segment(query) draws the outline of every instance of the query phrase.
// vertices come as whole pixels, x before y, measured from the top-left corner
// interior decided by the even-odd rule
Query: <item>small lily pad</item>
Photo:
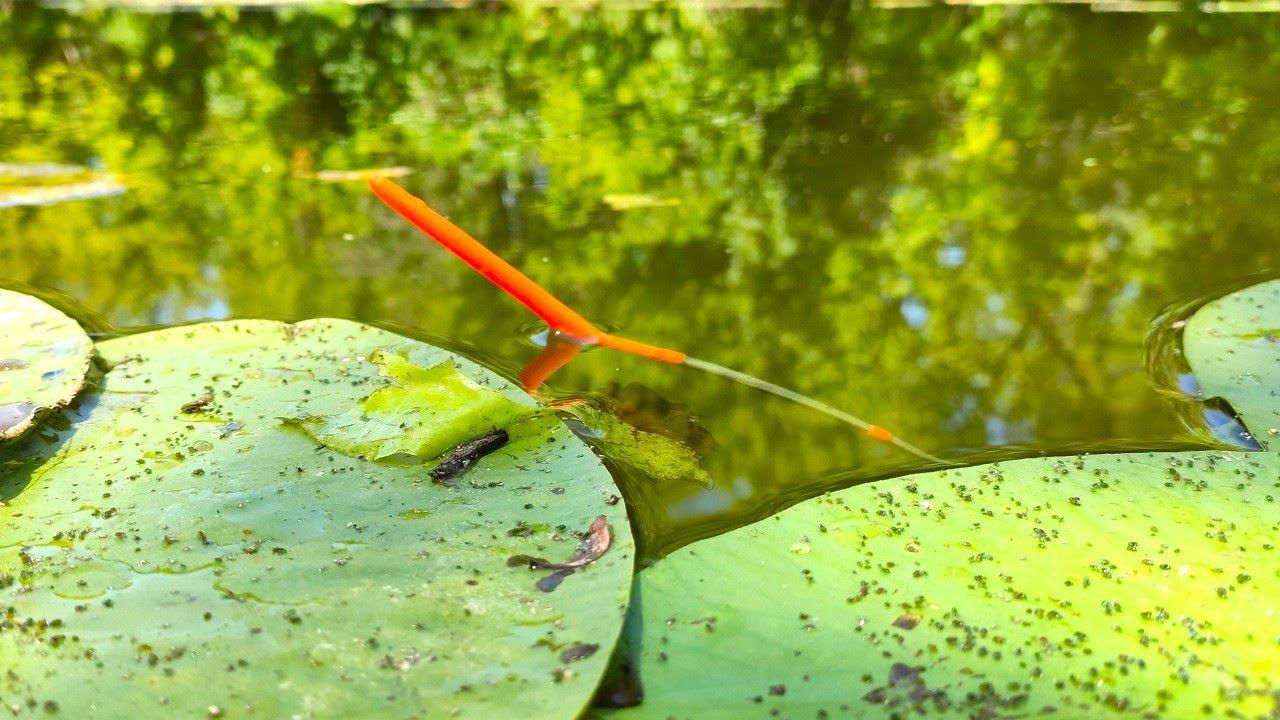
[[[81,327],[72,319],[39,299],[13,291],[0,289],[0,440],[15,438],[33,426],[41,415],[70,402],[82,388],[90,366],[93,345]]]
[[[1221,397],[1232,405],[1263,449],[1278,449],[1277,437],[1280,433],[1280,279],[1251,286],[1208,303],[1189,319],[1183,333],[1184,355],[1197,380],[1204,397]]]
[[[1271,717],[1280,688],[1280,607],[1278,483],[1280,456],[1268,453],[1190,452],[1039,458],[918,475],[867,484],[807,501],[759,523],[685,547],[637,575],[626,639],[644,689],[642,704],[613,714],[622,718],[867,717],[1063,717],[1143,716]]]
[[[109,368],[100,384],[69,410],[55,440],[30,437],[0,448],[0,697],[18,707],[55,708],[65,717],[574,717],[589,700],[623,622],[635,548],[615,485],[594,454],[552,415],[527,415],[507,427],[508,442],[469,465],[449,486],[433,482],[427,466],[379,462],[338,453],[282,420],[291,413],[332,419],[403,390],[430,403],[433,383],[458,405],[504,403],[530,411],[534,401],[492,373],[443,350],[349,321],[321,320],[290,325],[262,320],[212,323],[118,338],[98,345]],[[538,575],[508,564],[513,556],[568,558],[607,529],[608,546],[549,593],[537,587]],[[433,422],[421,414],[402,416],[406,434],[426,443],[418,425]],[[486,392],[460,399],[444,391],[461,385]],[[467,421],[439,426],[450,433],[467,427]]]

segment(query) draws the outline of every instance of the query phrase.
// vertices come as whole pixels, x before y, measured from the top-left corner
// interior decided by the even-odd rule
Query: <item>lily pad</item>
[[[17,437],[33,426],[42,414],[65,405],[72,400],[84,384],[91,363],[92,343],[81,327],[71,318],[36,298],[9,290],[0,289],[0,441]]]
[[[431,346],[348,321],[320,320],[291,325],[265,321],[235,321],[176,328],[103,342],[98,349],[109,366],[101,385],[65,412],[70,422],[55,440],[28,438],[0,449],[0,664],[0,697],[13,706],[61,710],[65,717],[570,717],[588,701],[626,614],[634,546],[615,486],[593,453],[549,414],[528,415],[504,428],[510,439],[446,484],[433,481],[427,466],[353,458],[320,444],[282,417],[338,418],[395,385],[369,357],[397,358],[422,393],[431,382],[486,389],[477,396],[532,410],[532,400],[487,370]],[[537,587],[539,575],[508,563],[513,555],[571,559],[586,540],[599,552],[549,593]],[[485,432],[491,422],[483,412],[450,423],[449,431]]]
[[[1040,458],[930,473],[863,485],[808,501],[754,525],[681,549],[637,575],[626,639],[645,691],[642,705],[616,712],[617,718],[873,717],[1070,717],[1135,716],[1272,717],[1280,695],[1280,556],[1279,457],[1268,453],[1191,452]]]
[[[1251,286],[1208,303],[1189,319],[1183,333],[1183,344],[1185,357],[1199,383],[1203,397],[1223,397],[1239,414],[1262,448],[1274,450],[1280,429],[1280,279]]]

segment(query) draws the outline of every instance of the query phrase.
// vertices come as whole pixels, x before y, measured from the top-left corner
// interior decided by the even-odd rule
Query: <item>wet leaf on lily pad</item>
[[[1206,304],[1188,320],[1183,333],[1184,355],[1199,383],[1203,397],[1221,397],[1231,404],[1255,438],[1266,449],[1274,450],[1280,447],[1280,344],[1280,280],[1272,280],[1240,290]]]
[[[452,486],[432,483],[427,466],[372,462],[332,451],[281,421],[282,409],[300,407],[310,416],[337,417],[388,385],[387,362],[410,377],[442,366],[522,407],[531,402],[517,389],[481,367],[433,347],[347,321],[320,320],[290,326],[269,321],[235,321],[176,328],[101,342],[99,351],[111,367],[101,384],[66,412],[71,425],[52,442],[34,436],[0,448],[0,628],[0,697],[20,707],[57,708],[62,717],[203,717],[214,712],[225,717],[573,717],[589,699],[620,628],[628,597],[634,546],[616,488],[594,454],[552,416],[535,416],[508,427],[509,442],[474,462]],[[580,543],[578,533],[603,516],[612,533],[609,549],[550,593],[538,590],[531,572],[506,566],[511,555],[571,557]],[[588,657],[571,651],[586,644],[602,648]],[[427,417],[405,415],[408,432]],[[381,348],[383,368],[366,359]]]
[[[1142,716],[1272,717],[1280,691],[1280,548],[1280,456],[1268,453],[1190,452],[1039,458],[918,475],[866,484],[807,501],[761,522],[681,549],[638,574],[626,636],[645,691],[642,705],[613,713],[617,718],[867,717],[1067,717]]]
[[[43,413],[68,404],[81,389],[90,367],[93,343],[74,320],[38,299],[18,292],[0,289],[0,441],[17,437],[33,426]]]
[[[369,359],[390,382],[338,414],[305,414],[289,419],[323,445],[353,456],[377,460],[398,456],[420,460],[431,459],[450,449],[495,429],[505,427],[536,412],[537,407],[530,398],[516,400],[466,375],[449,359],[428,367],[417,366],[405,356],[379,349],[370,354]]]

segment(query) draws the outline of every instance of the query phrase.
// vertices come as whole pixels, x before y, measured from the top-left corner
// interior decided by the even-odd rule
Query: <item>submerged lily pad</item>
[[[659,484],[678,482],[689,482],[709,487],[712,482],[710,475],[703,467],[701,457],[691,448],[676,440],[657,433],[648,432],[635,427],[611,412],[581,401],[558,404],[557,409],[572,418],[581,435],[598,447],[606,458]]]
[[[1280,279],[1255,285],[1227,295],[1207,304],[1188,320],[1183,335],[1185,357],[1199,383],[1203,397],[1222,397],[1239,413],[1246,426],[1264,448],[1275,450],[1280,432]]]
[[[110,368],[99,387],[66,412],[71,422],[54,443],[32,437],[0,449],[0,667],[0,697],[17,707],[60,709],[64,717],[530,717],[573,717],[590,697],[626,611],[634,545],[612,481],[590,450],[551,416],[533,416],[507,427],[509,442],[479,459],[448,485],[433,482],[426,465],[391,464],[350,457],[325,447],[280,418],[294,412],[331,419],[396,387],[369,358],[401,358],[403,371],[431,375],[419,386],[473,384],[527,409],[532,401],[490,372],[436,348],[347,321],[321,320],[292,325],[263,321],[212,323],[114,339],[98,346]],[[608,549],[551,592],[538,589],[536,574],[507,564],[512,556],[573,557],[584,536],[599,537],[601,523],[610,531]],[[407,435],[422,418],[404,417]]]
[[[1195,452],[1040,458],[925,474],[863,485],[808,501],[754,525],[682,549],[637,575],[626,638],[645,691],[642,705],[615,713],[619,718],[864,717],[1093,717],[1112,716],[1272,717],[1280,694],[1280,553],[1275,545],[1280,534],[1280,456],[1264,453]]]
[[[0,289],[0,441],[17,437],[31,427],[44,412],[67,405],[82,388],[90,366],[93,345],[81,327],[71,318],[36,298],[9,290]]]

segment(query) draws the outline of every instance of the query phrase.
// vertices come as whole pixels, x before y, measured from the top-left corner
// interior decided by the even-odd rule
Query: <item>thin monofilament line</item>
[[[828,415],[865,431],[871,430],[873,425],[851,414],[784,387],[727,367],[689,356],[684,364],[707,372],[783,398]],[[894,436],[888,442],[922,459],[941,464],[950,464],[945,461],[918,448]]]

